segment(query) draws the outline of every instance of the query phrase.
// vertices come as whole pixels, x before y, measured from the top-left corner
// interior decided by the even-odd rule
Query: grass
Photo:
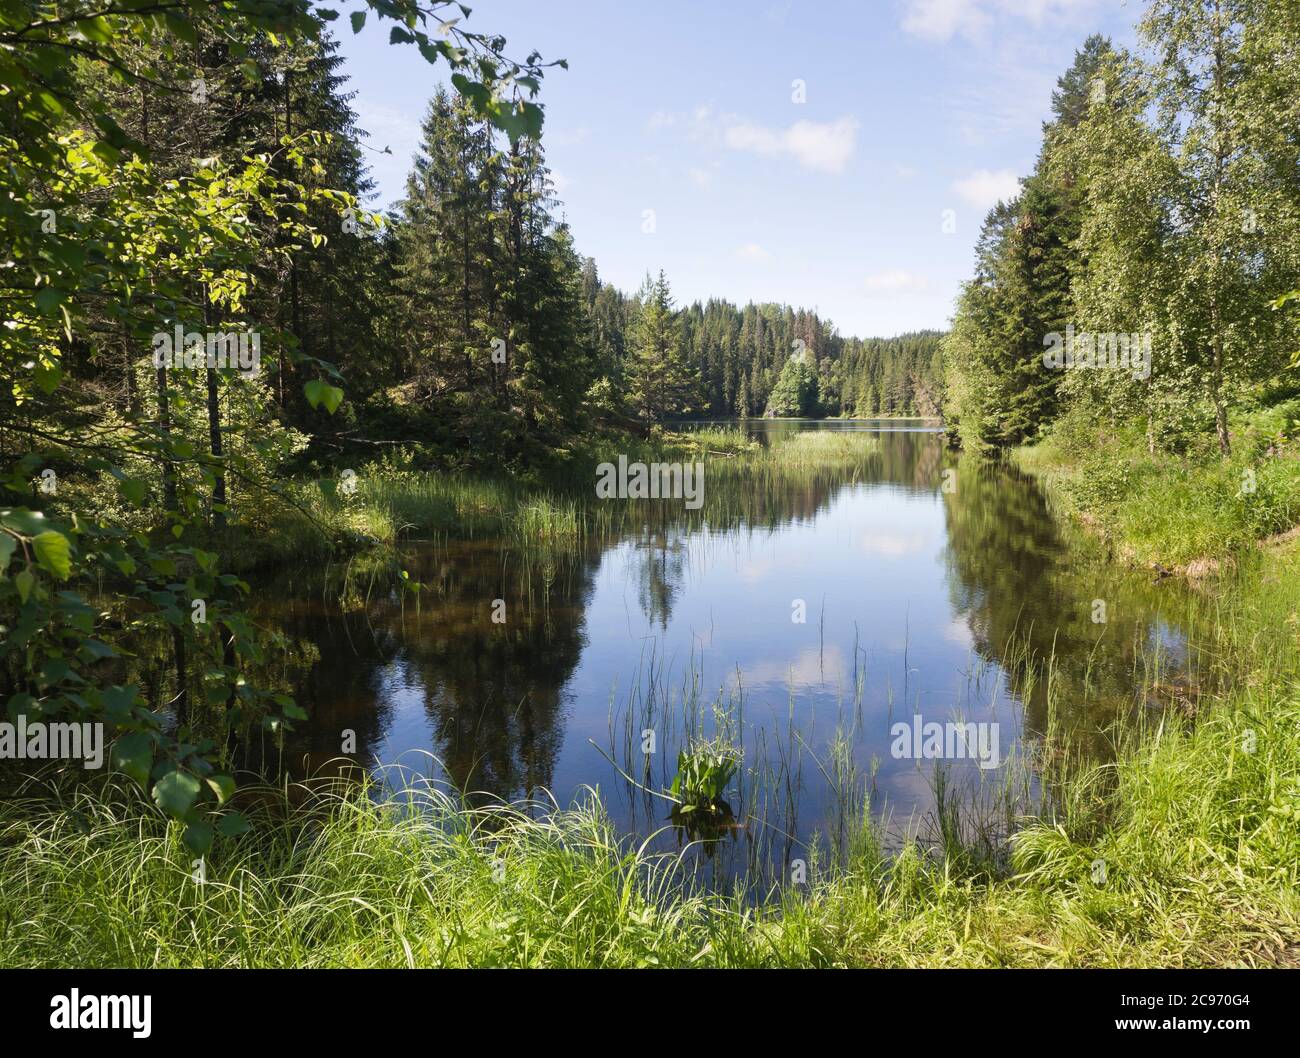
[[[666,445],[669,449],[694,456],[721,455],[754,455],[760,451],[760,446],[749,438],[743,430],[727,428],[708,428],[689,431],[668,433],[665,438]]]
[[[1118,544],[1123,556],[1138,563],[1199,572],[1231,560],[1264,538],[1287,531],[1300,524],[1300,447],[1291,436],[1292,425],[1300,416],[1300,402],[1294,401],[1242,417],[1234,432],[1234,453],[1227,461],[1205,442],[1180,453],[1149,453],[1141,433],[1063,422],[1042,444],[1017,450],[1014,458],[1023,468],[1040,477],[1063,507]]]
[[[240,527],[239,541],[262,540],[262,546],[245,555],[230,555],[242,568],[291,557],[370,548],[392,548],[405,538],[494,536],[523,543],[576,542],[600,524],[574,497],[527,484],[436,472],[420,472],[389,466],[378,466],[358,471],[353,492],[346,492],[314,482],[298,483],[292,489],[293,506],[276,509],[260,524]]]
[[[206,865],[205,884],[195,884],[193,856],[141,797],[124,786],[70,794],[53,806],[47,795],[10,798],[0,808],[0,964],[11,966],[1100,966],[1300,965],[1300,694],[1251,692],[1193,724],[1166,719],[1109,765],[1084,772],[1073,783],[1069,811],[1057,821],[1030,824],[1014,838],[1009,877],[970,876],[910,845],[899,857],[885,857],[870,819],[859,822],[849,861],[832,873],[811,862],[807,885],[787,885],[757,905],[676,885],[677,861],[621,844],[593,799],[567,810],[551,804],[468,810],[433,785],[412,785],[402,805],[324,788],[292,807],[278,794],[264,797],[253,832],[220,848]]]
[[[789,470],[835,466],[859,466],[867,452],[874,452],[874,448],[864,448],[864,436],[853,431],[831,431],[811,430],[794,433],[774,443],[767,452],[767,459],[771,464]]]
[[[392,461],[359,468],[346,489],[340,481],[294,483],[289,492],[290,503],[260,511],[230,533],[232,546],[222,548],[229,565],[241,570],[303,556],[376,547],[392,549],[404,539],[449,536],[467,538],[495,537],[520,548],[540,546],[575,548],[590,539],[640,524],[654,501],[601,501],[595,497],[596,466],[625,455],[630,462],[702,461],[706,467],[703,510],[681,511],[679,501],[664,501],[690,521],[729,524],[765,509],[762,501],[795,477],[812,480],[850,471],[875,455],[876,443],[868,434],[847,432],[799,432],[766,447],[756,444],[742,430],[714,428],[696,431],[666,432],[649,441],[621,435],[607,436],[570,451],[545,476],[522,480],[414,470]]]
[[[694,886],[681,860],[618,837],[594,792],[576,806],[545,802],[470,808],[443,788],[411,778],[404,799],[385,800],[374,790],[334,784],[240,791],[236,806],[255,821],[252,833],[220,843],[205,864],[205,882],[196,885],[194,856],[141,792],[118,775],[100,789],[30,786],[0,800],[0,966],[253,967],[553,966],[860,966],[903,967],[1300,965],[1300,541],[1271,551],[1218,598],[1211,647],[1236,673],[1221,699],[1203,699],[1195,711],[1150,711],[1102,764],[1081,761],[1052,780],[1053,796],[1042,818],[1023,819],[992,867],[980,833],[964,826],[958,799],[944,810],[943,841],[928,836],[898,847],[869,810],[867,777],[843,774],[851,792],[843,852],[807,851],[807,884],[788,882],[764,894],[713,893]],[[833,751],[825,767],[839,775]]]

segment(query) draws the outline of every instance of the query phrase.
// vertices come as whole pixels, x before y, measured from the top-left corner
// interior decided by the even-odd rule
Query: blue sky
[[[601,276],[630,292],[648,270],[665,269],[679,304],[716,295],[736,302],[773,301],[816,309],[847,335],[873,336],[946,325],[984,214],[1034,163],[1052,88],[1089,32],[1100,31],[1131,48],[1141,4],[1112,0],[662,0],[650,6],[623,0],[472,0],[467,28],[504,34],[512,55],[568,59],[569,69],[549,72],[540,97],[547,110],[543,143],[580,253],[595,257]],[[388,45],[388,26],[369,25],[355,37],[343,16],[336,24],[360,122],[374,146],[394,153],[370,155],[383,207],[400,197],[426,103],[447,68],[429,66],[412,47]]]

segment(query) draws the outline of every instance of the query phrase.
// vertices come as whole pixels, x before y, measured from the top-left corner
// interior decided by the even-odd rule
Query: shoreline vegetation
[[[1250,691],[1192,723],[1167,718],[1110,765],[1087,770],[1074,779],[1068,809],[1055,820],[1031,823],[1013,837],[1010,874],[993,879],[965,872],[953,857],[939,863],[913,844],[892,859],[882,853],[873,823],[862,820],[847,860],[831,870],[812,864],[808,885],[777,890],[756,906],[738,897],[693,893],[674,885],[672,857],[644,853],[616,838],[595,801],[561,810],[557,805],[466,810],[437,788],[413,789],[404,807],[325,789],[291,807],[283,792],[249,813],[255,827],[205,862],[200,885],[177,833],[130,788],[75,797],[51,809],[49,797],[7,800],[0,809],[0,868],[7,880],[0,958],[8,966],[442,966],[1106,966],[1300,965],[1299,802],[1292,784],[1300,763],[1300,698]],[[119,928],[125,922],[150,923],[142,935]]]
[[[262,542],[250,552],[223,554],[227,566],[247,570],[298,555],[378,548],[393,553],[400,541],[438,536],[499,537],[518,546],[569,547],[643,518],[639,501],[603,500],[596,496],[597,467],[624,457],[628,462],[659,463],[704,462],[706,473],[703,508],[685,512],[692,523],[726,524],[742,516],[755,517],[767,490],[794,479],[848,473],[873,457],[878,448],[869,434],[854,432],[795,432],[764,447],[735,428],[703,428],[684,431],[665,430],[648,439],[613,433],[576,443],[545,473],[522,479],[416,469],[397,456],[351,473],[346,491],[338,481],[300,481],[290,486],[286,503],[258,525],[234,537],[242,547],[251,539]],[[740,508],[731,490],[708,488],[709,475],[728,477],[743,474],[757,483]]]
[[[782,886],[759,896],[706,892],[682,883],[674,855],[647,853],[615,835],[593,790],[584,804],[466,805],[444,790],[417,780],[397,802],[375,798],[365,782],[241,789],[235,804],[255,825],[206,857],[199,885],[179,834],[132,784],[111,778],[101,791],[27,788],[0,805],[0,875],[6,879],[0,961],[7,965],[189,966],[1300,966],[1300,674],[1296,667],[1300,581],[1300,547],[1294,540],[1241,564],[1221,612],[1220,643],[1236,654],[1246,676],[1218,701],[1203,700],[1193,717],[1168,709],[1120,735],[1113,761],[1079,765],[1058,784],[1048,816],[1020,822],[1002,870],[949,844],[940,854],[919,840],[889,854],[868,803],[837,862],[811,862],[807,884]],[[1016,451],[1015,462],[1041,478],[1062,514],[1114,518],[1110,536],[1119,552],[1171,561],[1203,551],[1224,560],[1256,550],[1240,525],[1224,531],[1212,488],[1225,474],[1214,462],[1131,463],[1127,486],[1098,495],[1088,454],[1056,442]],[[591,510],[552,493],[426,476],[420,484],[363,475],[356,495],[372,532],[376,510],[392,525],[414,525],[413,506],[444,520],[429,527],[479,533],[507,528],[529,541],[557,539],[557,522],[577,534]],[[744,461],[747,473],[789,475],[871,454],[863,435],[803,434],[760,451],[735,430],[666,435],[639,455],[706,459],[711,474]],[[1181,530],[1132,534],[1143,507],[1191,481],[1200,489]],[[579,466],[607,454],[597,445],[573,456]],[[120,930],[121,922],[149,922],[147,935]]]
[[[1209,436],[1179,453],[1150,451],[1140,429],[1098,429],[1079,425],[1077,418],[1064,420],[1041,442],[1012,449],[1008,459],[1038,480],[1061,514],[1075,518],[1105,542],[1116,559],[1155,570],[1159,575],[1182,574],[1194,583],[1234,569],[1258,549],[1286,545],[1300,525],[1300,449],[1288,439],[1300,417],[1300,400],[1293,399],[1241,416],[1231,458],[1222,457]]]

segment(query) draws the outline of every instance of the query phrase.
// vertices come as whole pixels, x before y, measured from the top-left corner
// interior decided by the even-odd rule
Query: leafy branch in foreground
[[[268,123],[251,141],[225,135],[244,105],[275,82],[266,74],[300,50],[320,55],[336,11],[301,0],[208,0],[30,3],[0,3],[0,153],[0,222],[8,236],[0,277],[7,326],[0,330],[0,453],[0,696],[9,717],[103,723],[115,737],[112,764],[146,788],[159,811],[184,824],[184,843],[201,855],[218,835],[236,834],[247,824],[226,806],[236,784],[228,772],[233,732],[256,725],[276,734],[306,713],[264,675],[279,638],[257,627],[246,611],[247,583],[220,570],[215,546],[232,508],[227,479],[265,487],[264,467],[297,444],[270,402],[268,385],[211,362],[183,366],[144,359],[152,333],[223,334],[252,327],[286,366],[313,370],[302,391],[309,408],[336,414],[344,400],[340,374],[330,361],[310,354],[291,327],[258,321],[251,306],[311,248],[327,241],[320,220],[358,208],[357,195],[328,186],[322,158],[338,151],[328,131]],[[542,107],[533,101],[546,66],[535,53],[520,63],[507,59],[504,39],[465,30],[463,5],[373,0],[351,15],[352,30],[362,30],[368,14],[395,23],[390,41],[415,44],[429,62],[448,62],[468,103],[513,139],[541,133]],[[124,355],[125,401],[109,405],[77,372],[78,365]],[[210,120],[200,103],[207,66],[220,67],[228,123]],[[170,692],[130,677],[146,652],[170,658]],[[162,139],[149,131],[161,121],[170,126]]]

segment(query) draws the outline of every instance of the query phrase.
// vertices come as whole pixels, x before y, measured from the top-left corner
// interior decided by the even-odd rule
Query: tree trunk
[[[174,465],[170,457],[170,410],[166,367],[159,367],[156,372],[158,409],[159,415],[159,432],[165,453],[163,459],[164,509],[174,513],[178,507],[177,488]]]
[[[209,365],[206,372],[207,409],[210,452],[214,462],[214,481],[212,494],[213,512],[213,524],[218,530],[226,527],[226,477],[224,469],[219,397],[219,378],[215,366]],[[206,329],[211,335],[213,327],[209,307],[208,290],[205,282],[202,289],[203,315]]]
[[[1214,405],[1216,433],[1221,453],[1226,460],[1231,454],[1226,408],[1223,395],[1224,359],[1223,331],[1218,290],[1222,239],[1216,228],[1211,237],[1214,241],[1210,279],[1210,314],[1212,338],[1212,352],[1211,397]],[[1227,154],[1221,123],[1220,108],[1216,106],[1214,135],[1215,149],[1215,166],[1212,197],[1212,213],[1217,218]],[[1216,104],[1222,100],[1224,90],[1223,81],[1224,58],[1222,48],[1223,28],[1221,7],[1216,0],[1214,12],[1215,16],[1214,79]]]

